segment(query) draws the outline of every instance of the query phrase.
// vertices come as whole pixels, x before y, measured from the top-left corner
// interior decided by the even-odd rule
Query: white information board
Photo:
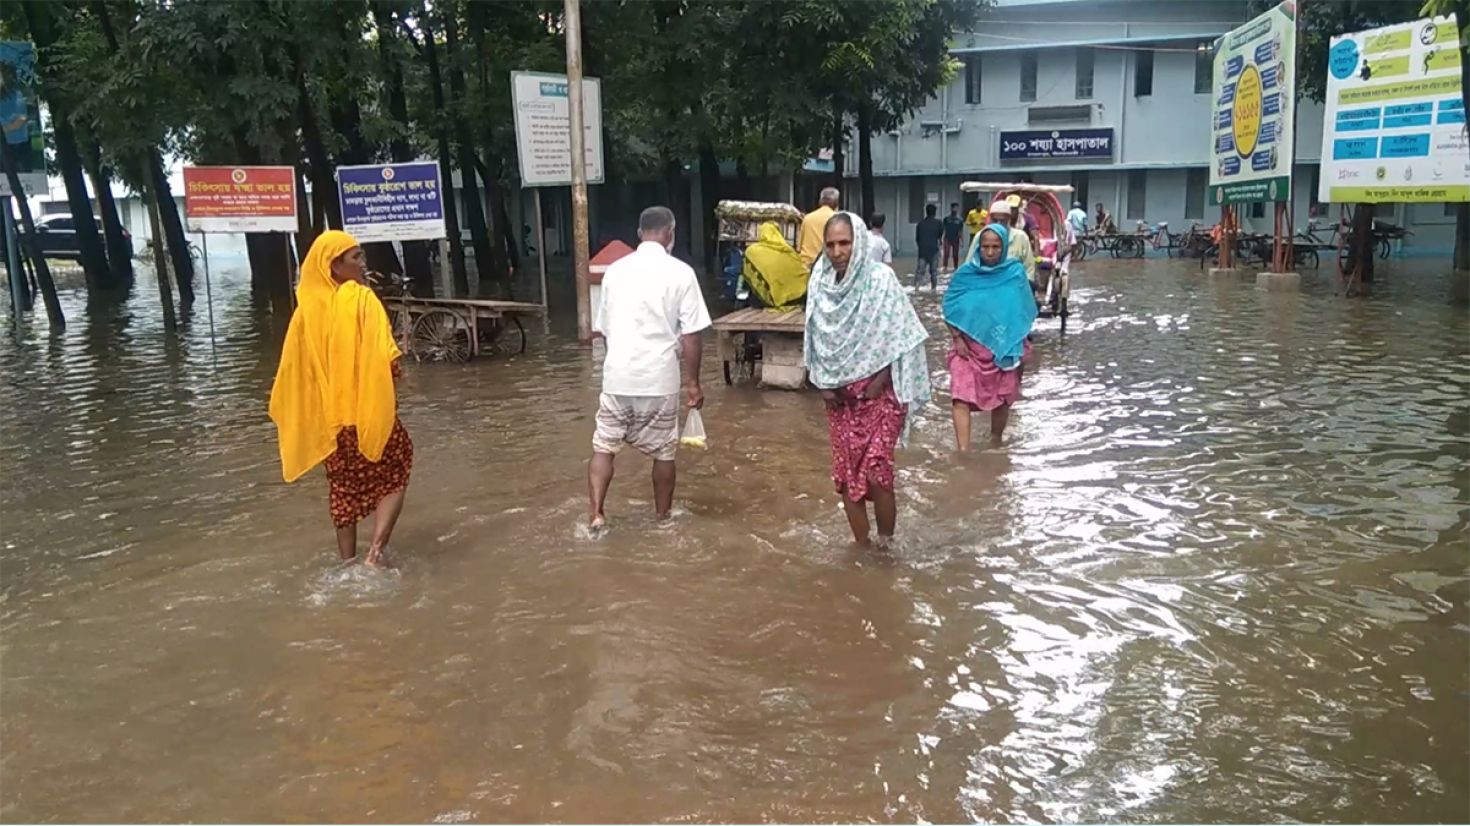
[[[1462,99],[1461,58],[1457,20],[1453,15],[1335,36],[1329,49],[1319,193],[1320,201],[1342,203],[1425,202],[1470,202],[1470,146],[1466,134],[1466,114]]]
[[[521,184],[530,187],[571,185],[570,119],[567,77],[563,75],[528,72],[512,72],[513,103]],[[601,184],[604,180],[600,80],[593,78],[583,78],[586,181],[590,184]]]

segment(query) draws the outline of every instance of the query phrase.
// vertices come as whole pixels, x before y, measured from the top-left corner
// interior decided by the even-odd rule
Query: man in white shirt
[[[892,265],[892,249],[884,234],[884,229],[887,217],[881,212],[875,212],[870,217],[868,228],[870,233],[871,253],[873,260]]]
[[[593,455],[589,465],[590,528],[600,529],[605,521],[604,504],[614,472],[614,456],[627,444],[652,458],[656,516],[663,520],[671,511],[676,478],[675,457],[678,444],[681,407],[698,408],[704,403],[699,377],[702,344],[700,332],[712,324],[693,269],[670,254],[675,238],[675,219],[670,209],[655,205],[639,215],[639,248],[610,266],[602,281],[602,303],[593,328],[606,339],[602,391],[593,440]],[[684,404],[680,405],[681,369]]]

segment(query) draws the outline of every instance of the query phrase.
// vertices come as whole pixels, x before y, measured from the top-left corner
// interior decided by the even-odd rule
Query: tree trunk
[[[291,258],[286,241],[287,236],[269,233],[247,233],[246,238],[247,252],[252,272],[261,274],[259,282],[265,289],[265,297],[268,301],[273,315],[278,319],[289,319],[292,311],[290,288],[292,267]]]
[[[836,187],[841,193],[845,168],[844,137],[844,113],[839,110],[834,115],[832,134],[832,144],[833,174],[831,186]]]
[[[701,136],[698,149],[700,173],[702,209],[704,224],[704,248],[703,255],[707,270],[718,268],[717,253],[718,222],[714,213],[720,198],[720,185],[721,179],[718,160],[710,137],[706,134]]]
[[[414,161],[415,155],[411,146],[404,136],[410,125],[401,63],[392,55],[392,46],[398,41],[398,31],[391,18],[391,6],[380,2],[373,5],[372,14],[378,38],[379,55],[386,99],[385,107],[390,116],[401,128],[389,142],[391,160],[398,163]],[[422,297],[434,297],[435,288],[430,255],[430,242],[421,240],[403,241],[403,272],[411,278],[410,284],[413,294]]]
[[[496,269],[475,170],[475,153],[473,137],[468,122],[455,105],[463,102],[465,88],[462,71],[455,61],[458,47],[458,23],[451,12],[444,17],[446,33],[445,48],[451,103],[448,114],[453,124],[458,144],[466,218],[471,234],[472,245],[476,255],[477,294],[487,295],[489,283],[501,274]]]
[[[115,278],[108,264],[107,256],[91,205],[75,134],[65,111],[53,104],[51,108],[56,157],[67,193],[67,199],[77,240],[80,262],[85,273],[89,291],[107,291],[115,289],[123,283],[123,279]]]
[[[319,232],[314,228],[312,210],[306,186],[306,176],[301,164],[297,163],[295,167],[295,173],[297,193],[297,231],[296,248],[298,252],[298,263],[303,261]]]
[[[65,329],[65,318],[59,303],[58,295],[47,264],[38,246],[34,219],[7,142],[0,138],[0,161],[19,208],[23,233],[21,239],[25,249],[31,259],[40,291],[46,307],[52,335],[61,335]]]
[[[1470,203],[1457,203],[1454,255],[1453,260],[1454,269],[1464,271],[1470,271]]]
[[[133,249],[124,234],[124,229],[111,188],[112,178],[110,170],[101,163],[100,148],[95,140],[87,142],[87,170],[97,197],[103,227],[107,258],[113,275],[118,280],[120,289],[130,289],[134,280],[132,261]]]
[[[150,159],[152,183],[150,189],[154,192],[174,274],[174,280],[178,287],[181,305],[187,308],[193,304],[195,297],[193,286],[194,269],[188,240],[181,217],[158,152],[154,150]]]
[[[1357,285],[1373,283],[1374,277],[1374,264],[1375,254],[1373,236],[1373,204],[1357,204],[1353,211],[1350,233],[1351,240],[1345,273],[1350,295]]]
[[[156,276],[159,289],[161,306],[164,316],[165,329],[171,333],[176,329],[177,323],[172,293],[164,251],[163,234],[160,218],[159,200],[156,193],[151,188],[144,194],[145,204],[149,211],[151,231],[151,242]]]
[[[435,132],[441,174],[445,223],[453,276],[453,289],[455,296],[466,297],[470,293],[454,184],[452,180],[451,149],[448,127],[441,116]],[[421,2],[419,9],[419,22],[424,38],[424,53],[429,70],[431,94],[436,112],[446,112],[446,99],[443,74],[440,68],[432,21],[427,9],[427,4]]]
[[[859,145],[859,167],[861,198],[861,214],[865,219],[877,211],[874,189],[872,146],[872,124],[870,107],[865,103],[859,107],[857,122]]]

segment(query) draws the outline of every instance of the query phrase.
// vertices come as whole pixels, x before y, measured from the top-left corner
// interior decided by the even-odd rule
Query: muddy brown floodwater
[[[946,411],[931,404],[900,461],[900,544],[892,559],[854,553],[828,475],[824,418],[816,395],[725,388],[706,358],[708,451],[683,453],[675,520],[651,521],[645,459],[621,458],[604,539],[583,535],[584,472],[598,383],[593,361],[560,330],[534,336],[524,358],[410,367],[401,389],[402,415],[417,445],[415,471],[389,574],[337,567],[321,472],[283,486],[265,404],[276,357],[250,308],[243,273],[216,284],[217,351],[211,352],[202,306],[181,340],[165,345],[149,289],[124,310],[88,313],[80,295],[67,298],[73,326],[59,342],[32,331],[0,340],[0,506],[4,506],[0,612],[0,818],[25,821],[1438,821],[1470,818],[1470,463],[1470,322],[1445,277],[1420,264],[1392,267],[1370,299],[1337,298],[1325,273],[1292,295],[1206,280],[1191,263],[1085,263],[1066,340],[1046,321],[1006,448],[955,460]],[[937,296],[915,298],[930,329],[939,329]]]

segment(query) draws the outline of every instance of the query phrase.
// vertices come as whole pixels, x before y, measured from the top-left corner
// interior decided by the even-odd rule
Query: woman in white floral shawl
[[[805,335],[805,358],[812,384],[821,389],[827,409],[833,460],[832,476],[843,502],[855,541],[865,546],[870,539],[866,502],[872,501],[880,542],[891,538],[895,529],[894,449],[907,430],[909,414],[929,399],[932,392],[923,345],[928,335],[891,268],[872,259],[869,232],[859,217],[841,211],[827,221],[824,236],[824,255],[816,262],[809,286]]]

